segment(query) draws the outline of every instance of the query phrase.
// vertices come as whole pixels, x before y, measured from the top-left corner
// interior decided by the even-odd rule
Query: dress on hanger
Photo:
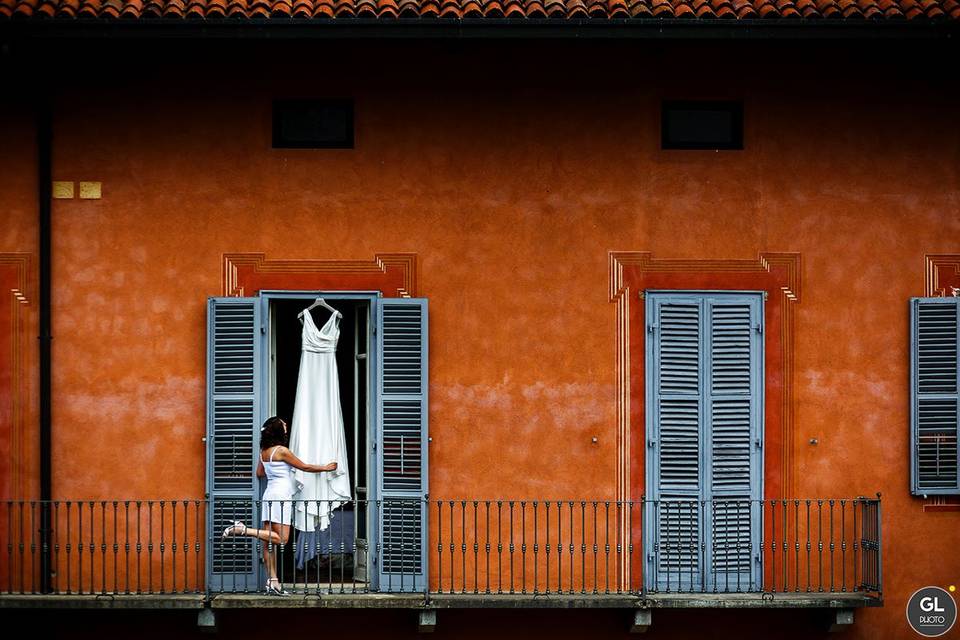
[[[310,311],[304,311],[303,319],[301,360],[290,437],[290,449],[300,459],[313,464],[322,464],[332,461],[337,462],[337,470],[332,472],[311,473],[295,470],[295,480],[298,491],[295,496],[294,525],[297,530],[309,532],[323,531],[329,526],[331,512],[352,499],[336,359],[336,349],[339,336],[339,314],[333,313],[322,328],[317,328]]]

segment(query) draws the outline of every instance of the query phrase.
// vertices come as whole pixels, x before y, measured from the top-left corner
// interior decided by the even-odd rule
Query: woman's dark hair
[[[283,422],[278,416],[273,416],[265,421],[261,428],[260,443],[260,449],[263,450],[278,445],[286,446],[288,442],[288,434],[284,431]]]

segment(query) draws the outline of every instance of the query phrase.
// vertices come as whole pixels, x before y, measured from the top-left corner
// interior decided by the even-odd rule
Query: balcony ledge
[[[284,598],[259,594],[217,594],[207,597],[202,594],[162,594],[140,595],[133,594],[69,595],[0,595],[0,609],[200,609],[206,606],[217,609],[256,608],[399,609],[473,609],[576,608],[580,609],[749,608],[788,609],[794,608],[843,609],[883,606],[883,598],[863,593],[801,593],[683,594],[649,594],[645,596],[605,594],[435,594],[426,597],[422,594],[352,594],[294,595]]]

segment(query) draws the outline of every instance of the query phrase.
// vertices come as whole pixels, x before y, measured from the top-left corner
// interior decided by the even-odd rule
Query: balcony
[[[880,497],[843,499],[602,501],[592,500],[426,500],[353,501],[340,510],[353,515],[337,518],[317,543],[318,556],[297,569],[298,536],[284,546],[245,537],[220,538],[220,531],[239,513],[256,514],[267,505],[183,500],[0,502],[0,607],[106,608],[381,607],[420,609],[518,607],[663,608],[757,607],[849,609],[882,605]],[[264,546],[277,557],[278,575],[289,597],[265,596]],[[429,535],[421,539],[419,523],[427,520]]]

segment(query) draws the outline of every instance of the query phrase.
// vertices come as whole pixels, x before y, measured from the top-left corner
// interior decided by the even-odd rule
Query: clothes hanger
[[[300,312],[297,317],[302,321],[303,314],[318,306],[321,306],[329,310],[336,316],[339,318],[342,318],[342,314],[337,310],[328,304],[322,297],[318,297],[312,304]]]

